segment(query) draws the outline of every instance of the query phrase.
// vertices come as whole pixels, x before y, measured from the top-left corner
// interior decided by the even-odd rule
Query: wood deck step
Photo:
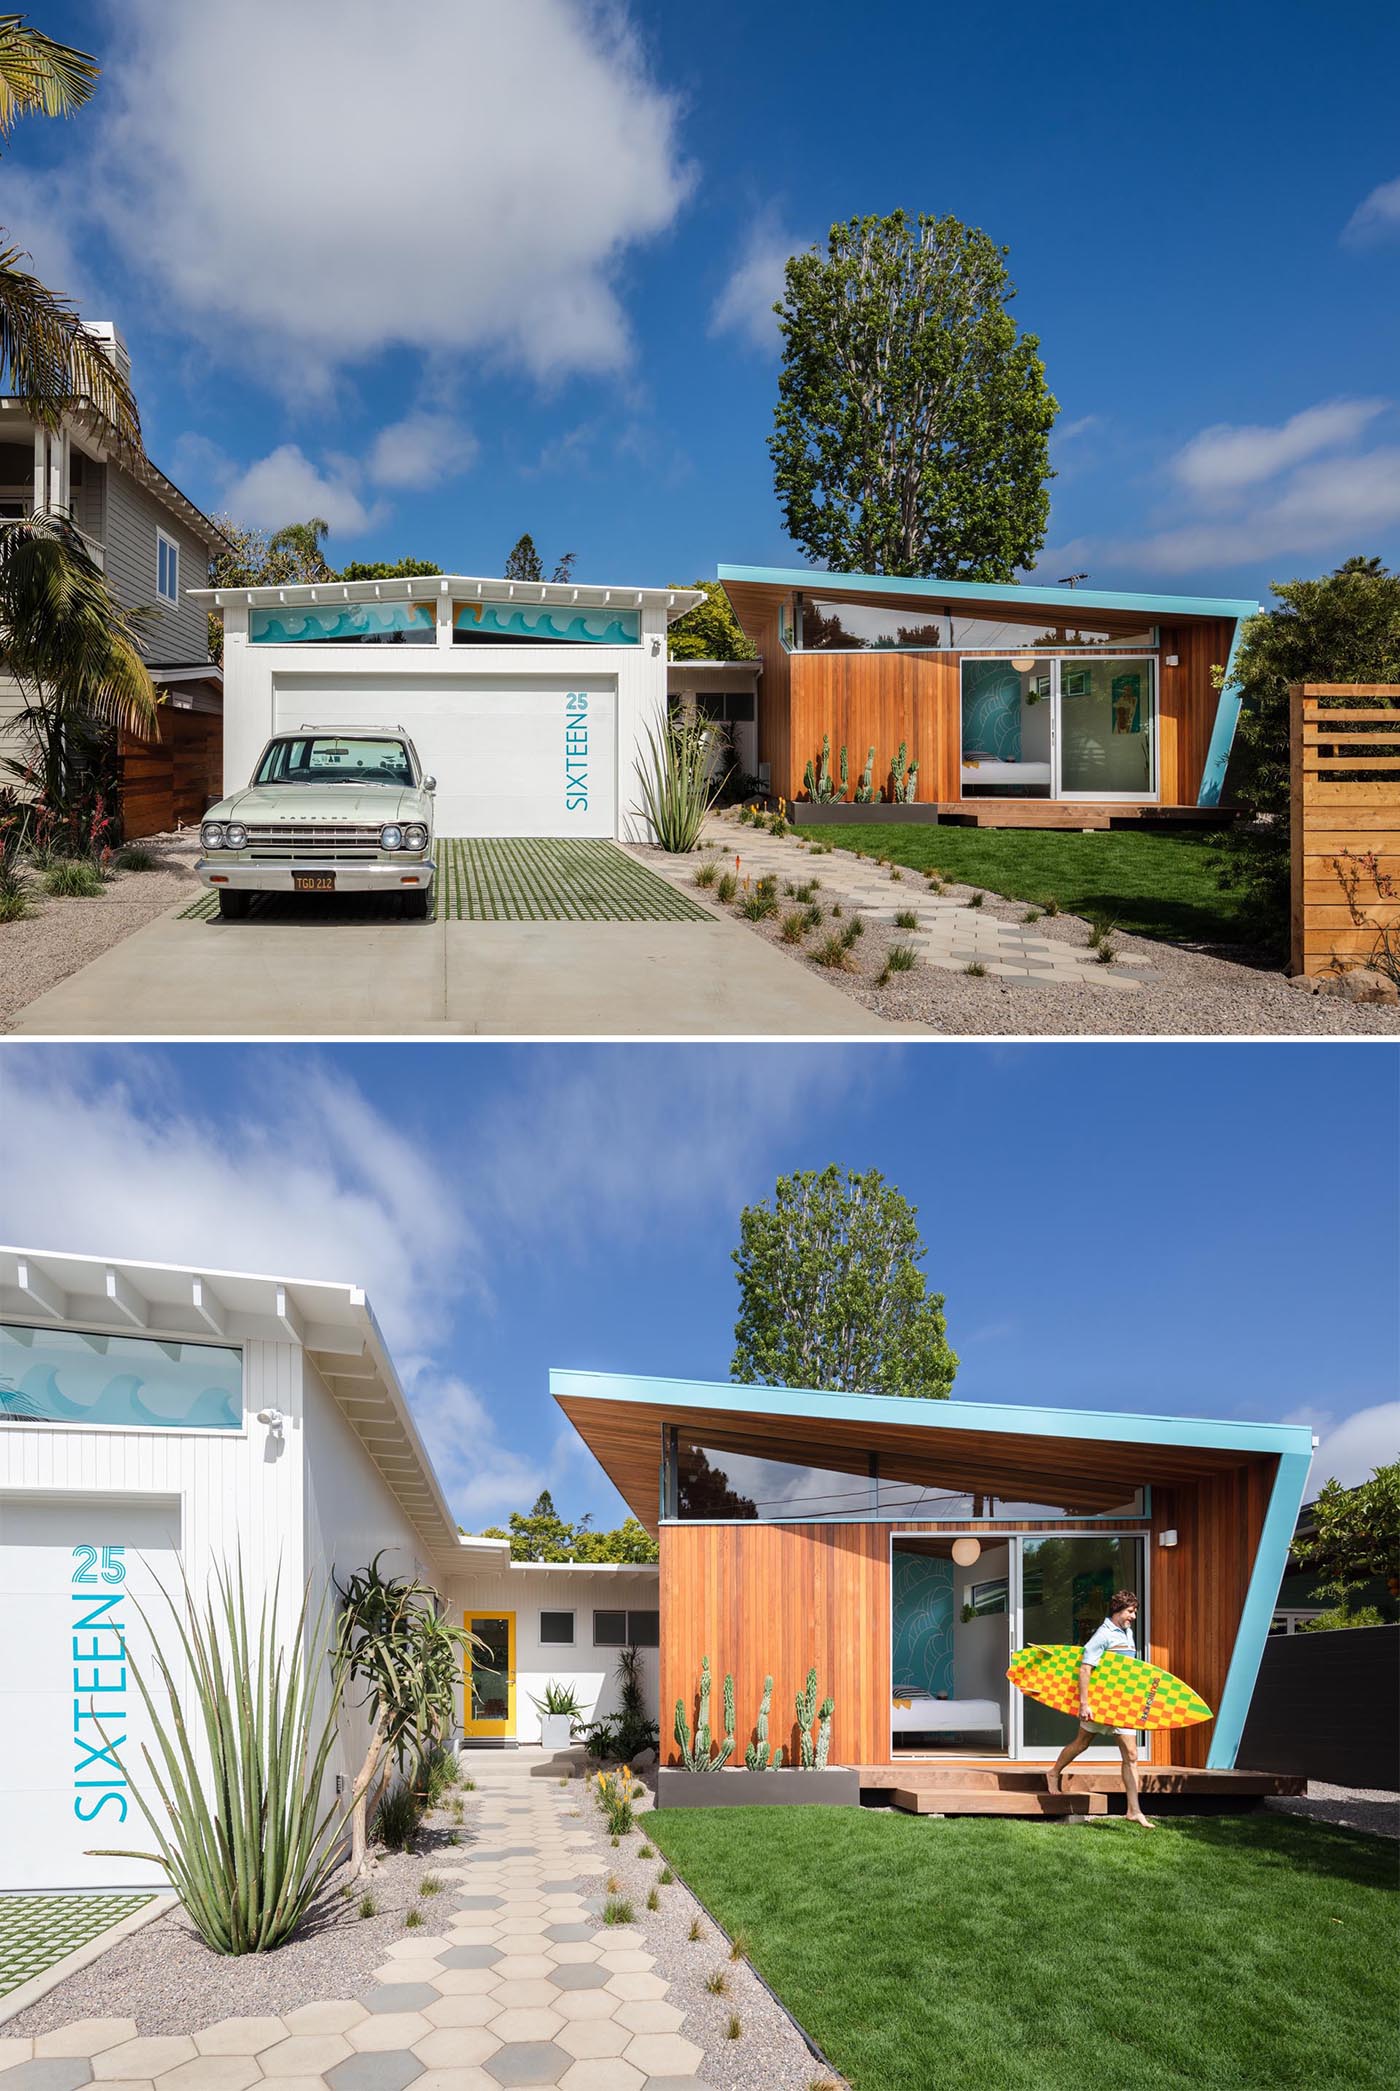
[[[1047,1791],[977,1788],[899,1788],[892,1790],[891,1803],[897,1809],[918,1815],[1023,1815],[1040,1817],[1106,1814],[1107,1794],[1094,1792],[1052,1794]]]

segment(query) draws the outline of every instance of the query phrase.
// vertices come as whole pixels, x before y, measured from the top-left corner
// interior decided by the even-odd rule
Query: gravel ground
[[[682,2033],[705,2051],[698,2078],[718,2091],[844,2091],[846,2081],[809,2047],[805,2037],[744,1958],[730,1959],[730,1940],[680,1880],[660,1886],[657,1878],[666,1863],[660,1852],[649,1859],[639,1857],[654,1796],[654,1772],[642,1775],[647,1794],[639,1809],[640,1827],[612,1850],[598,1806],[586,1792],[581,1803],[591,1821],[603,1871],[592,1885],[594,1893],[605,1893],[607,1879],[616,1878],[622,1894],[634,1903],[636,1925],[644,1932],[646,1949],[655,1956],[655,1972],[672,1985],[667,2000],[686,2013]],[[706,1990],[704,1981],[719,1970],[727,1983],[722,1994]],[[654,1912],[645,1907],[646,1896],[655,1885],[661,1906]],[[692,1921],[698,1920],[703,1935],[694,1942],[688,1937]],[[732,2016],[742,2028],[737,2038],[727,2037]]]
[[[159,856],[158,868],[143,872],[115,872],[101,898],[46,898],[36,877],[31,883],[31,913],[17,922],[0,924],[0,1032],[12,1028],[12,1021],[26,1005],[178,902],[195,898],[201,890],[192,870],[199,851],[196,830],[153,838],[142,844]]]
[[[272,1953],[227,1957],[213,1953],[201,1941],[178,1906],[117,1945],[87,1969],[78,1972],[4,2025],[4,2036],[37,2035],[86,2017],[135,2019],[139,2036],[190,2034],[228,2016],[281,2014],[313,2001],[357,1999],[385,1958],[390,1944],[404,1935],[403,1915],[417,1898],[420,1878],[441,1863],[460,1862],[471,1841],[473,1795],[467,1793],[461,1847],[447,1844],[453,1821],[441,1810],[429,1818],[418,1854],[381,1854],[373,1871],[347,1898],[333,1881],[313,1920],[300,1935]],[[358,1899],[368,1889],[383,1914],[363,1920],[357,1914]]]
[[[1400,1007],[1350,1004],[1335,997],[1302,993],[1277,970],[1188,948],[1121,934],[1113,939],[1122,971],[1131,974],[1135,956],[1151,962],[1138,991],[974,977],[920,960],[911,971],[894,974],[883,988],[874,985],[888,946],[901,936],[871,922],[856,948],[853,971],[816,968],[831,983],[890,1022],[947,1035],[1328,1036],[1400,1036]],[[845,852],[818,854],[790,835],[791,883],[812,879],[829,885]],[[1062,913],[1037,922],[1036,933],[1088,949],[1091,926],[1081,918]],[[899,881],[891,883],[891,903],[919,910],[919,895],[927,890],[923,876],[904,867]],[[781,943],[781,915],[745,925],[779,947],[795,963],[814,964],[796,947]],[[986,892],[984,913],[1010,923],[1021,923],[1027,904]],[[744,921],[735,909],[720,907],[710,889],[686,889],[712,912]],[[723,852],[743,851],[744,829],[725,822]],[[946,896],[966,902],[978,888],[949,883]],[[832,925],[828,923],[806,940],[814,946]],[[659,853],[638,847],[637,855],[653,856]]]
[[[1400,1791],[1347,1788],[1309,1780],[1307,1796],[1270,1798],[1264,1805],[1270,1809],[1393,1839],[1400,1840]]]

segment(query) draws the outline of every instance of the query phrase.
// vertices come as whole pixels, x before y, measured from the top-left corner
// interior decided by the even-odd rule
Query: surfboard
[[[1116,1649],[1107,1652],[1091,1672],[1088,1697],[1092,1721],[1118,1729],[1147,1730],[1188,1726],[1213,1718],[1212,1710],[1188,1684],[1162,1668]],[[1078,1674],[1083,1651],[1079,1645],[1033,1645],[1015,1653],[1006,1675],[1027,1696],[1076,1718],[1079,1710]]]

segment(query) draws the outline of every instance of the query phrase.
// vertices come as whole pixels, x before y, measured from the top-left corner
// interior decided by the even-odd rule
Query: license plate
[[[334,892],[336,887],[335,873],[327,871],[293,871],[292,876],[293,890],[300,892]]]

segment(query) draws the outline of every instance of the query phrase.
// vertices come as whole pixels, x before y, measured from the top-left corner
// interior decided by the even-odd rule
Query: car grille
[[[248,841],[245,854],[255,859],[280,860],[306,858],[347,861],[378,855],[380,848],[380,827],[348,824],[270,823],[248,825]]]

